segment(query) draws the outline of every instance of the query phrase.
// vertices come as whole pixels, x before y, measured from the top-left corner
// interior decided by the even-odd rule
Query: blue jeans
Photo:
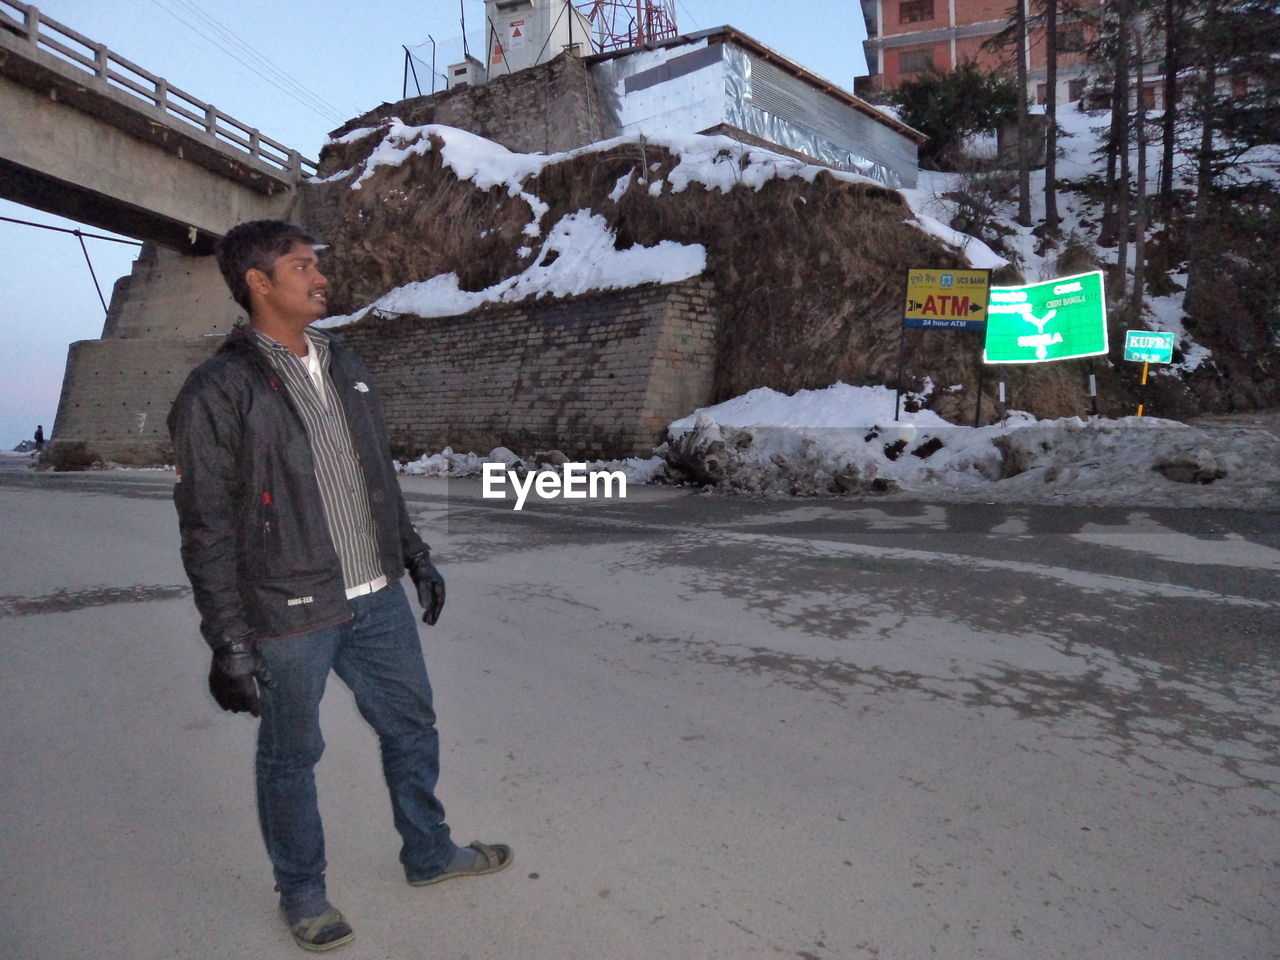
[[[443,871],[455,852],[443,807],[434,793],[439,771],[439,747],[430,685],[416,627],[403,587],[395,582],[381,590],[349,601],[354,619],[344,625],[293,638],[264,642],[258,648],[276,686],[264,692],[255,766],[259,819],[283,907],[305,907],[325,901],[325,858],[323,830],[317,804],[314,769],[325,747],[319,724],[319,706],[331,668],[353,692],[358,709],[377,734],[396,827],[403,841],[400,858],[409,880],[425,879]]]

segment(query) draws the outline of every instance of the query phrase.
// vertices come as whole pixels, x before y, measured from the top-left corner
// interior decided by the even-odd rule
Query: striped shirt
[[[256,329],[252,329],[254,339],[284,383],[302,419],[309,439],[327,525],[341,564],[348,597],[378,589],[386,582],[380,561],[364,476],[354,450],[343,409],[328,373],[330,347],[324,336],[309,329],[303,330],[309,347],[307,357],[298,357],[291,349]]]

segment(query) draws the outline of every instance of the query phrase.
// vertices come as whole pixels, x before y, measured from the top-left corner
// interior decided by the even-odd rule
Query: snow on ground
[[[556,466],[549,463],[540,467],[535,463],[530,465],[506,447],[496,447],[486,456],[480,456],[472,452],[455,453],[451,447],[435,454],[425,454],[417,460],[396,464],[397,471],[407,475],[452,478],[481,476],[484,463],[502,463],[507,469],[521,471],[556,470]],[[645,484],[650,483],[665,472],[665,461],[656,456],[648,458],[630,458],[586,463],[585,468],[591,471],[620,471],[626,476],[628,483]]]
[[[893,492],[910,498],[1103,505],[1208,505],[1280,509],[1280,439],[1265,430],[1212,431],[1157,418],[1035,420],[1030,414],[1014,412],[1001,423],[978,428],[951,425],[929,411],[903,413],[894,421],[894,393],[886,388],[837,385],[822,391],[802,391],[791,397],[763,388],[673,422],[668,430],[673,446],[716,457],[725,487],[753,492],[825,492],[827,480],[834,480],[834,489]]]
[[[672,422],[660,456],[587,464],[589,470],[622,470],[630,483],[686,479],[690,452],[695,460],[716,459],[719,488],[761,494],[818,494],[842,492],[918,500],[1109,506],[1205,506],[1280,510],[1280,437],[1261,427],[1202,428],[1151,417],[1037,420],[1029,414],[1013,411],[1002,423],[976,428],[953,425],[927,410],[907,411],[908,394],[894,421],[895,393],[883,387],[855,387],[840,383],[822,390],[803,390],[791,396],[764,387]],[[484,456],[447,449],[398,466],[406,474],[447,477],[480,476],[484,462],[500,462],[513,469],[539,469],[501,446]]]
[[[899,191],[906,200],[916,218],[912,221],[906,221],[961,252],[975,269],[998,269],[1008,264],[1009,260],[995,253],[980,239],[962,233],[946,225],[925,211],[937,207],[935,193],[918,187],[911,189],[903,189]]]

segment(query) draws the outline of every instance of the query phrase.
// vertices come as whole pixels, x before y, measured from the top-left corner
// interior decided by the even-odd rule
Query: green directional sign
[[[1174,343],[1174,334],[1165,332],[1133,331],[1126,331],[1124,359],[1130,361],[1165,364],[1171,363]]]
[[[1023,286],[991,288],[983,362],[992,364],[1048,362],[1107,353],[1108,345],[1102,271],[1097,271]]]

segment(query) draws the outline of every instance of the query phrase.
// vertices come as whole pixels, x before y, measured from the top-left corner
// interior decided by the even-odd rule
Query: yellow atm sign
[[[990,270],[941,270],[929,268],[909,268],[907,272],[906,301],[904,308],[904,325],[908,327],[941,329],[984,330],[986,324],[990,282]]]

